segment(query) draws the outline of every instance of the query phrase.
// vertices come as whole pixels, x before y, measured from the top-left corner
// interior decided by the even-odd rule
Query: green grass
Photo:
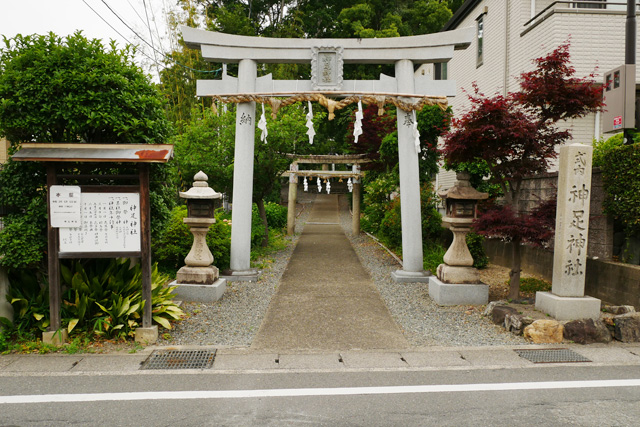
[[[423,266],[424,270],[432,271],[430,272],[435,275],[438,265],[443,264],[443,257],[447,250],[446,248],[439,244],[434,242],[427,242],[423,248]]]
[[[534,293],[539,291],[544,292],[551,291],[552,285],[548,282],[544,280],[530,277],[528,278],[520,278],[520,291],[526,293]]]

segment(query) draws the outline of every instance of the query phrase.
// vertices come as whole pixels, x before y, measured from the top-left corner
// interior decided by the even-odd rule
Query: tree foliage
[[[133,51],[129,48],[117,49],[114,44],[107,48],[98,40],[89,40],[79,33],[63,38],[51,33],[47,35],[17,36],[12,39],[4,39],[4,46],[0,50],[0,135],[6,136],[12,144],[12,153],[22,142],[117,143],[165,143],[172,128],[164,113],[162,98],[144,73],[133,61]],[[7,267],[18,268],[37,265],[42,259],[46,245],[45,232],[46,228],[45,175],[42,165],[26,162],[9,162],[0,170],[0,198],[15,212],[5,218],[5,228],[0,234],[0,251],[7,255],[0,262]],[[158,202],[167,195],[163,187],[164,171],[154,167],[154,178],[159,179],[153,186],[152,203],[157,207],[152,214],[152,228],[157,230],[157,223],[168,210],[165,203]],[[29,245],[24,245],[24,236],[32,236]]]
[[[468,95],[471,104],[471,108],[453,121],[453,130],[445,136],[444,157],[450,166],[480,162],[487,165],[490,173],[490,180],[501,187],[505,200],[504,205],[489,210],[480,217],[477,223],[479,232],[513,242],[514,250],[511,277],[510,298],[518,298],[519,292],[520,258],[519,248],[522,241],[538,244],[550,238],[548,215],[539,210],[529,215],[518,212],[522,189],[523,177],[547,171],[551,160],[557,157],[556,146],[571,138],[570,131],[557,127],[558,122],[581,117],[602,109],[602,88],[596,85],[592,75],[585,78],[574,77],[575,70],[569,63],[569,43],[565,43],[547,55],[534,60],[535,70],[520,75],[520,91],[504,95],[484,96],[474,84],[474,92]],[[538,209],[550,208],[550,203],[543,203]]]

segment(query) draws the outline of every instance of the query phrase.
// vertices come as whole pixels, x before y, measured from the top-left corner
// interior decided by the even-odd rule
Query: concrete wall
[[[596,257],[601,259],[610,260],[613,254],[613,220],[603,212],[603,204],[605,196],[600,169],[597,168],[593,170],[592,178],[591,201],[588,250],[586,254],[590,257]],[[523,182],[523,195],[519,207],[519,212],[530,212],[538,205],[541,200],[546,200],[555,196],[557,188],[557,172],[546,173],[528,179]]]
[[[619,305],[632,305],[640,310],[640,266],[620,263],[598,259],[588,258],[585,281],[585,295],[598,298],[607,303]],[[538,275],[549,281],[552,281],[553,261],[553,251],[525,245],[522,249],[522,270],[528,273]],[[511,244],[492,239],[486,239],[484,246],[491,263],[507,267],[511,267]]]

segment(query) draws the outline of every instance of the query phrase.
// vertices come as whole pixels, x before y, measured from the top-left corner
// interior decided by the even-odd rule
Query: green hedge
[[[615,217],[623,223],[628,232],[636,235],[640,234],[640,144],[634,144],[615,147],[604,153],[601,168],[604,187],[606,194],[604,205],[605,211]]]

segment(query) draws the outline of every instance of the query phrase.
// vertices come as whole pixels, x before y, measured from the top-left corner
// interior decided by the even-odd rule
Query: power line
[[[128,43],[131,45],[135,45],[129,39],[124,36],[114,27],[104,18],[90,5],[88,4],[86,0],[82,1],[104,22],[112,29],[122,38]],[[153,60],[153,58],[152,58],[142,50],[141,49],[141,53],[151,60]]]
[[[139,39],[151,48],[153,51],[158,53],[168,60],[185,69],[195,72],[207,74],[211,73],[215,74],[219,73],[222,69],[212,70],[198,70],[183,64],[182,64],[163,52],[158,50],[151,44],[145,39],[127,23],[107,4],[105,0],[101,0],[102,2],[120,22],[124,25]],[[100,15],[97,11],[87,4],[86,0],[82,1],[89,6],[94,13],[95,13],[122,37],[129,43],[132,44],[128,39],[124,37]],[[145,54],[149,59],[154,60],[149,55]]]

